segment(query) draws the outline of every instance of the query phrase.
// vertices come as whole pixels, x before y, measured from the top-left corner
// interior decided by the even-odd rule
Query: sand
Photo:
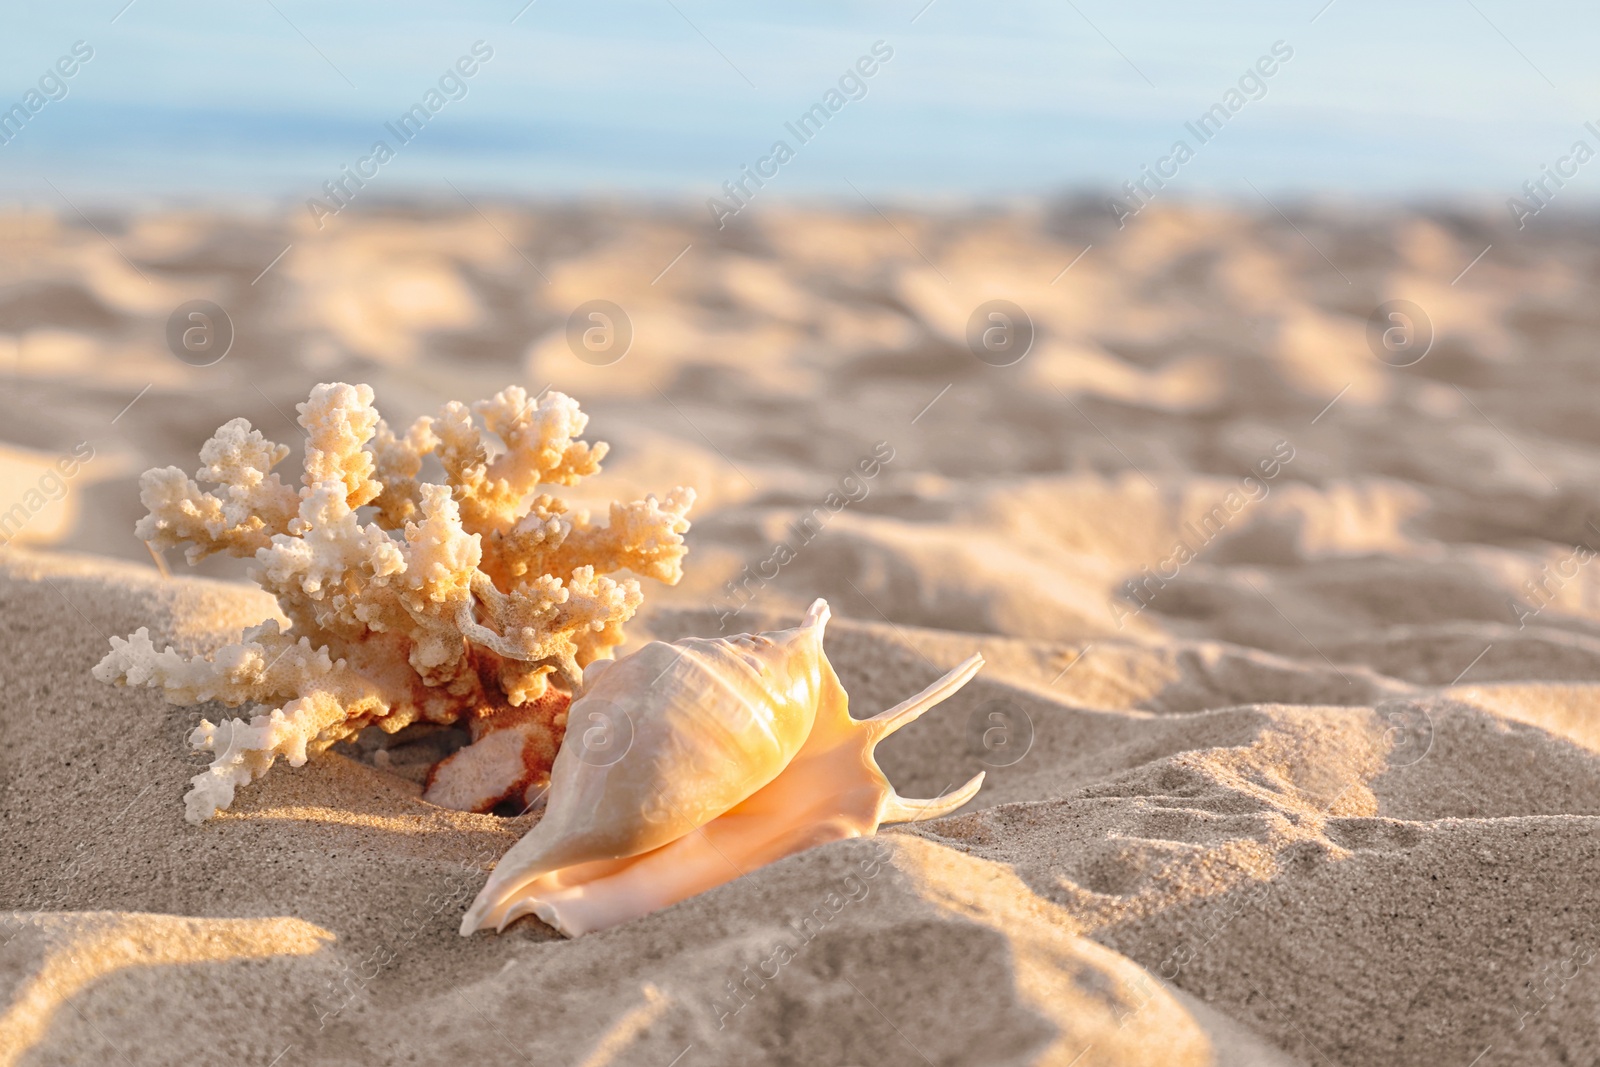
[[[620,206],[353,210],[321,233],[283,219],[149,214],[88,226],[43,216],[6,218],[0,248],[0,363],[6,372],[0,509],[24,501],[28,520],[0,557],[0,910],[0,1063],[485,1064],[1349,1064],[1574,1064],[1600,1061],[1600,922],[1600,597],[1595,596],[1595,370],[1584,350],[1598,296],[1590,223],[1505,240],[1472,216],[1326,208],[1275,216],[1199,206],[1153,208],[1124,230],[1068,202],[1035,209],[860,213],[776,206],[717,233],[695,213]],[[687,482],[701,490],[684,584],[649,594],[633,640],[739,632],[786,623],[819,594],[834,606],[826,647],[860,716],[890,706],[978,649],[989,664],[966,690],[879,750],[900,793],[929,797],[987,768],[984,792],[954,817],[809,851],[630,925],[570,942],[528,919],[497,936],[458,937],[459,916],[489,868],[533,821],[454,813],[421,802],[414,768],[336,754],[269,775],[203,828],[183,822],[187,730],[218,707],[181,708],[88,677],[111,637],[144,626],[189,652],[221,642],[274,611],[231,560],[162,575],[133,534],[137,470],[193,459],[214,426],[238,414],[300,451],[291,408],[317,380],[369,381],[395,422],[514,382],[572,392],[615,448],[594,502]],[[219,302],[235,323],[234,349],[214,367],[187,367],[164,348],[167,314],[192,298]],[[990,298],[1022,305],[1038,335],[1019,363],[989,366],[966,347],[967,318]],[[1425,307],[1435,338],[1419,363],[1391,367],[1368,347],[1367,314],[1396,297]],[[590,366],[567,347],[567,314],[592,298],[623,305],[635,336],[620,362]],[[55,496],[50,466],[86,443],[93,451]],[[873,479],[850,478],[862,457],[892,451]]]

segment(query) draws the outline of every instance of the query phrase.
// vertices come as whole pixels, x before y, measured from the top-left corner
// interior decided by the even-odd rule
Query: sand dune
[[[1492,236],[1471,217],[1303,211],[1294,223],[1217,208],[1153,207],[1123,232],[1065,203],[1040,210],[868,215],[781,207],[713,233],[696,216],[619,206],[348,212],[321,234],[273,219],[137,216],[93,229],[42,216],[9,218],[0,250],[0,361],[7,378],[0,485],[29,521],[0,558],[0,623],[9,653],[0,695],[0,908],[5,908],[0,1043],[8,1062],[787,1064],[1473,1064],[1594,1063],[1600,868],[1600,606],[1588,544],[1600,544],[1592,405],[1593,254],[1587,223],[1496,247],[1452,286]],[[204,714],[89,679],[110,638],[141,626],[189,651],[224,640],[274,609],[226,560],[163,579],[130,528],[141,511],[132,474],[151,465],[187,465],[212,428],[237,414],[300,452],[292,407],[317,380],[369,381],[396,422],[512,382],[573,392],[614,450],[593,502],[686,482],[701,490],[684,584],[650,593],[633,639],[760,629],[826,595],[837,615],[826,644],[859,716],[890,706],[977,649],[989,665],[965,691],[879,751],[900,793],[929,797],[987,767],[984,792],[957,816],[810,851],[623,928],[568,942],[528,919],[498,937],[458,938],[455,924],[489,866],[531,823],[425,805],[405,761],[337,755],[271,774],[205,827],[184,823],[185,733]],[[186,366],[165,349],[166,316],[190,299],[215,300],[234,321],[235,348],[214,367]],[[967,350],[968,317],[991,298],[1023,306],[1038,336],[1019,363],[992,367]],[[1421,303],[1436,335],[1424,359],[1396,368],[1368,348],[1367,314],[1390,298]],[[580,362],[566,340],[572,309],[600,298],[627,310],[634,342],[617,363]],[[55,461],[88,442],[79,470],[28,499]],[[846,479],[880,442],[893,452],[874,479]]]

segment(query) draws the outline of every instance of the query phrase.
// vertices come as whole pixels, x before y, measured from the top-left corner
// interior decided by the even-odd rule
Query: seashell
[[[846,695],[822,648],[829,607],[819,598],[796,628],[764,634],[650,643],[620,660],[594,663],[569,711],[568,730],[553,767],[543,820],[503,856],[462,920],[463,936],[531,913],[572,938],[626,922],[720,885],[763,865],[828,841],[873,834],[881,823],[917,821],[949,814],[976,796],[985,775],[980,773],[954,792],[926,801],[898,797],[872,757],[876,744],[961,688],[984,664],[976,653],[919,694],[868,720],[851,719]]]
[[[489,716],[475,717],[469,722],[470,743],[431,767],[424,782],[423,800],[456,810],[487,813],[506,800],[528,809],[548,791],[548,769],[552,766],[567,719],[570,696],[564,691],[551,684],[542,696],[516,707],[497,709]]]

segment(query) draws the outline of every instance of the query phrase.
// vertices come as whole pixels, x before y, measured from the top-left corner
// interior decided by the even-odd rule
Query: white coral
[[[214,758],[185,797],[187,818],[198,823],[230,805],[236,788],[259,778],[282,755],[294,766],[372,724],[392,732],[418,720],[440,723],[492,717],[541,699],[553,674],[575,689],[587,664],[608,656],[643,599],[637,579],[608,577],[620,569],[674,585],[680,577],[692,488],[611,507],[610,525],[596,525],[538,487],[570,484],[598,470],[607,446],[579,441],[588,421],[574,400],[555,391],[535,400],[515,386],[470,407],[454,402],[397,437],[377,414],[368,385],[320,384],[297,410],[308,436],[302,488],[285,485],[272,470],[289,452],[236,418],[205,443],[194,479],[175,467],[149,471],[140,482],[148,512],[135,531],[157,548],[184,546],[191,562],[219,551],[255,559],[250,576],[275,596],[292,625],[284,633],[270,620],[206,657],[185,658],[173,649],[157,650],[144,628],[113,645],[93,674],[112,684],[159,687],[172,703],[260,704],[269,709],[250,718],[200,723],[189,742]],[[531,752],[554,753],[565,719],[553,710],[517,719]],[[426,456],[435,455],[445,472],[444,484],[419,481]]]
[[[240,417],[223,425],[201,449],[202,466],[192,480],[175,466],[147,471],[140,480],[141,501],[150,512],[136,525],[136,534],[160,550],[188,543],[187,557],[191,563],[219,550],[238,556],[250,555],[269,542],[271,535],[285,531],[298,506],[297,492],[269,471],[288,454],[288,448],[268,441]],[[201,489],[201,483],[220,487],[214,492]]]

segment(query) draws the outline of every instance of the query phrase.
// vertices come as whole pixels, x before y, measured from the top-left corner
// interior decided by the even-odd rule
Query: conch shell
[[[822,648],[829,607],[819,598],[797,628],[764,634],[650,643],[621,660],[594,663],[569,711],[568,730],[553,766],[546,810],[539,823],[503,856],[461,923],[464,936],[490,925],[497,929],[530,912],[571,937],[617,925],[721,885],[756,868],[827,841],[873,834],[881,823],[914,821],[948,815],[976,795],[985,776],[981,773],[952,793],[930,800],[907,800],[896,794],[872,757],[876,744],[961,688],[985,662],[976,653],[922,692],[870,720],[851,719],[845,693]]]

